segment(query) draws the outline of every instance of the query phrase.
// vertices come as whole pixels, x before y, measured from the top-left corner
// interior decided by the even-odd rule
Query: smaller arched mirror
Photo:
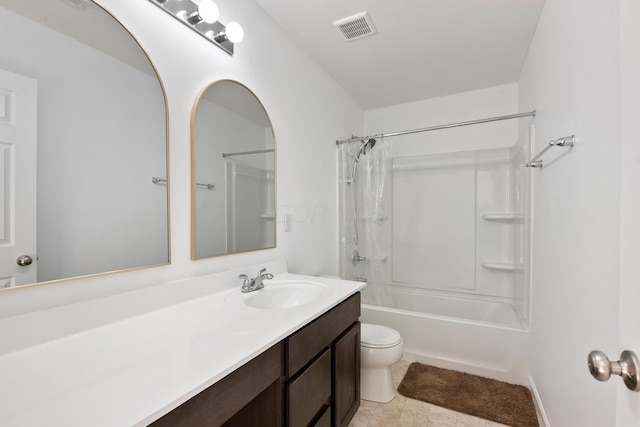
[[[270,120],[262,104],[251,90],[236,81],[223,80],[211,84],[200,93],[194,106],[191,126],[192,140],[192,259],[197,259],[275,247],[276,228],[275,221],[275,140]]]

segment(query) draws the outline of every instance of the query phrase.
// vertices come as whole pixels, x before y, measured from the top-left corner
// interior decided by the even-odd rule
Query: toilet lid
[[[373,324],[361,323],[361,345],[365,347],[376,348],[383,348],[395,346],[401,342],[401,335],[395,330],[385,326]]]

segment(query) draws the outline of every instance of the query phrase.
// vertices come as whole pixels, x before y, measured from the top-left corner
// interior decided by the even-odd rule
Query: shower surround
[[[511,125],[500,147],[466,149],[429,153],[428,144],[440,132],[413,138],[413,146],[403,146],[404,141],[397,137],[393,144],[379,139],[376,146],[362,153],[362,143],[342,144],[340,173],[341,189],[341,273],[343,278],[366,280],[368,285],[363,292],[363,321],[383,324],[398,330],[405,340],[405,358],[526,385],[528,368],[525,364],[528,338],[529,294],[529,172],[523,165],[530,155],[529,141],[530,127],[520,137]],[[360,151],[358,169],[352,166]],[[476,125],[464,130],[468,134]]]

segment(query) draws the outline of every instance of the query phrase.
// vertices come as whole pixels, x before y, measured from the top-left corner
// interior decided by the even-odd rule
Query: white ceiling
[[[329,75],[345,89],[362,108],[370,109],[516,82],[545,0],[255,0]],[[371,36],[347,42],[331,23],[363,11],[368,11],[378,32]]]

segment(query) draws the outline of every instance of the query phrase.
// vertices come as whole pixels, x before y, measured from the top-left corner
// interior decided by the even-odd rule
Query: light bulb
[[[199,0],[194,2],[198,4],[198,13],[202,20],[207,23],[212,23],[216,22],[219,15],[219,11],[218,8],[214,2],[210,0]]]
[[[227,39],[233,43],[238,43],[243,40],[244,32],[242,28],[238,23],[234,22],[230,22],[226,27],[225,31]]]

